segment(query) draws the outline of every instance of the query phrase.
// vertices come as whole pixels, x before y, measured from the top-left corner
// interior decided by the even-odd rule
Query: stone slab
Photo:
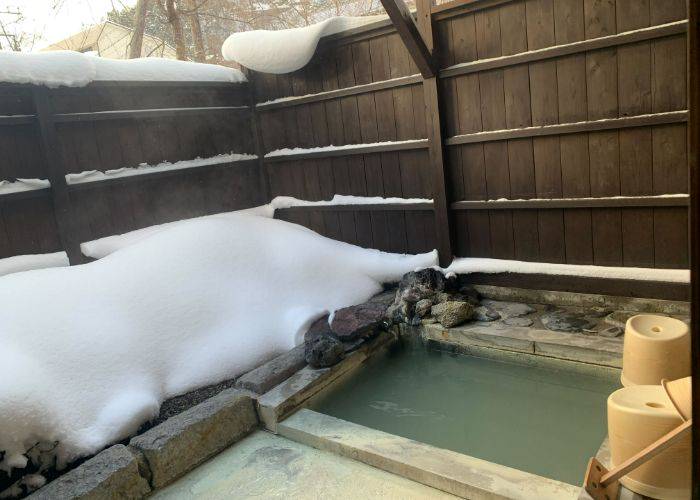
[[[618,310],[625,310],[652,313],[662,313],[678,315],[689,315],[690,306],[689,302],[614,296],[568,292],[564,291],[549,291],[504,287],[489,285],[474,285],[475,289],[485,298],[496,300],[555,305],[562,306],[603,307]]]
[[[251,432],[258,425],[258,421],[253,401],[249,395],[235,389],[228,389],[214,397],[166,421],[131,440],[129,446],[142,453],[151,472],[151,483],[154,488],[163,487],[201,463]]]
[[[579,488],[571,485],[432,446],[358,425],[308,410],[302,409],[278,425],[279,433],[288,438],[317,448],[352,458],[386,471],[464,498],[478,499],[517,499],[564,500],[577,498]]]
[[[272,432],[276,432],[278,422],[306,401],[340,377],[361,365],[372,353],[396,341],[397,337],[395,333],[382,332],[375,338],[370,340],[344,358],[340,363],[328,368],[314,369],[308,366],[299,371],[257,399],[258,414],[263,425]]]
[[[145,497],[151,490],[147,479],[140,474],[138,458],[125,445],[117,444],[103,451],[79,466],[48,484],[30,496],[32,500],[105,499],[133,499]]]
[[[188,500],[192,498],[214,500],[245,499],[313,500],[324,499],[392,499],[398,500],[455,499],[452,495],[386,472],[354,460],[310,447],[264,431],[257,431],[153,496],[157,500]]]
[[[289,377],[307,365],[304,356],[304,344],[302,344],[277,357],[240,377],[236,382],[236,387],[251,391],[257,394],[263,394]]]
[[[513,327],[496,324],[489,326],[464,326],[446,329],[440,325],[422,325],[423,337],[434,341],[493,348],[548,356],[563,359],[619,368],[622,364],[623,338],[605,338],[572,333],[566,333],[526,327]]]

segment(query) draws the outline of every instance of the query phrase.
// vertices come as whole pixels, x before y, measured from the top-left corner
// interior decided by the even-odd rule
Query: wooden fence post
[[[270,202],[270,185],[265,163],[264,158],[265,153],[263,145],[262,132],[260,126],[259,116],[257,108],[257,97],[255,73],[251,70],[247,75],[249,82],[249,90],[251,115],[251,129],[255,153],[258,158],[257,162],[258,164],[260,180],[260,198],[263,204]]]
[[[447,267],[454,257],[453,247],[453,235],[447,190],[444,157],[443,125],[438,84],[438,64],[434,55],[435,46],[431,10],[433,0],[417,0],[417,25],[403,0],[381,0],[411,56],[424,77],[423,84],[429,146],[429,152],[434,204],[435,226],[440,264]]]
[[[85,262],[80,249],[80,241],[77,235],[75,216],[71,213],[70,198],[65,177],[65,167],[62,163],[60,155],[54,115],[49,96],[49,89],[44,86],[33,86],[33,95],[40,136],[42,153],[48,177],[51,184],[51,193],[55,218],[61,243],[68,256],[71,265],[79,264]]]

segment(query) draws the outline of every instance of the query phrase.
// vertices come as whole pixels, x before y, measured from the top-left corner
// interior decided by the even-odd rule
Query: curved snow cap
[[[98,57],[73,51],[50,51],[52,52],[33,53],[0,52],[0,82],[25,83],[47,86],[53,88],[61,86],[82,87],[93,81],[107,80],[122,81],[215,81],[237,83],[246,81],[245,75],[239,70],[222,66],[151,57],[128,60],[117,60]]]
[[[222,47],[222,54],[226,60],[235,61],[244,66],[259,72],[281,74],[295,71],[305,66],[311,59],[316,49],[318,42],[322,37],[371,23],[388,17],[384,15],[376,16],[352,17],[344,16],[331,18],[309,26],[275,31],[262,30],[234,33],[227,38]]]

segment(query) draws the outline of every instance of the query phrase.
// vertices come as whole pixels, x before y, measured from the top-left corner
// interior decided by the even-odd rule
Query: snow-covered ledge
[[[248,81],[240,70],[216,65],[181,61],[151,57],[127,60],[108,59],[72,51],[54,51],[33,53],[0,52],[0,82],[43,85],[53,88],[61,86],[82,87],[94,81],[197,81],[240,83]]]
[[[158,164],[152,165],[143,163],[135,167],[125,167],[118,169],[108,170],[104,172],[95,170],[78,173],[70,173],[65,176],[67,184],[72,185],[89,183],[110,180],[120,178],[151,174],[162,172],[196,168],[214,165],[219,165],[257,159],[257,156],[249,154],[228,153],[206,158],[197,158],[190,160],[184,160],[171,163],[166,161]]]
[[[632,267],[621,267],[586,265],[561,264],[484,258],[456,258],[445,271],[457,274],[488,273],[486,274],[505,273],[530,274],[543,274],[547,275],[626,280],[653,281],[675,283],[690,283],[690,271],[685,269],[636,268]]]
[[[340,145],[332,145],[308,148],[284,148],[272,151],[265,154],[265,159],[272,161],[281,161],[303,157],[304,158],[310,158],[366,154],[378,152],[400,151],[405,150],[424,149],[429,146],[429,139],[410,139],[412,140],[394,141],[387,141],[371,143],[367,143]]]
[[[5,195],[23,192],[42,190],[50,188],[50,182],[45,179],[17,179],[14,181],[4,180],[0,180],[0,196]]]

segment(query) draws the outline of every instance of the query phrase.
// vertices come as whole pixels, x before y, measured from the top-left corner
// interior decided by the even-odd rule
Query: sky
[[[1,13],[9,10],[22,12],[25,18],[20,27],[24,32],[37,33],[41,36],[32,47],[25,47],[25,50],[38,50],[50,44],[63,39],[82,30],[86,26],[99,22],[105,18],[106,13],[115,8],[119,9],[123,6],[134,6],[137,0],[0,0],[0,15],[5,24],[15,17]]]

